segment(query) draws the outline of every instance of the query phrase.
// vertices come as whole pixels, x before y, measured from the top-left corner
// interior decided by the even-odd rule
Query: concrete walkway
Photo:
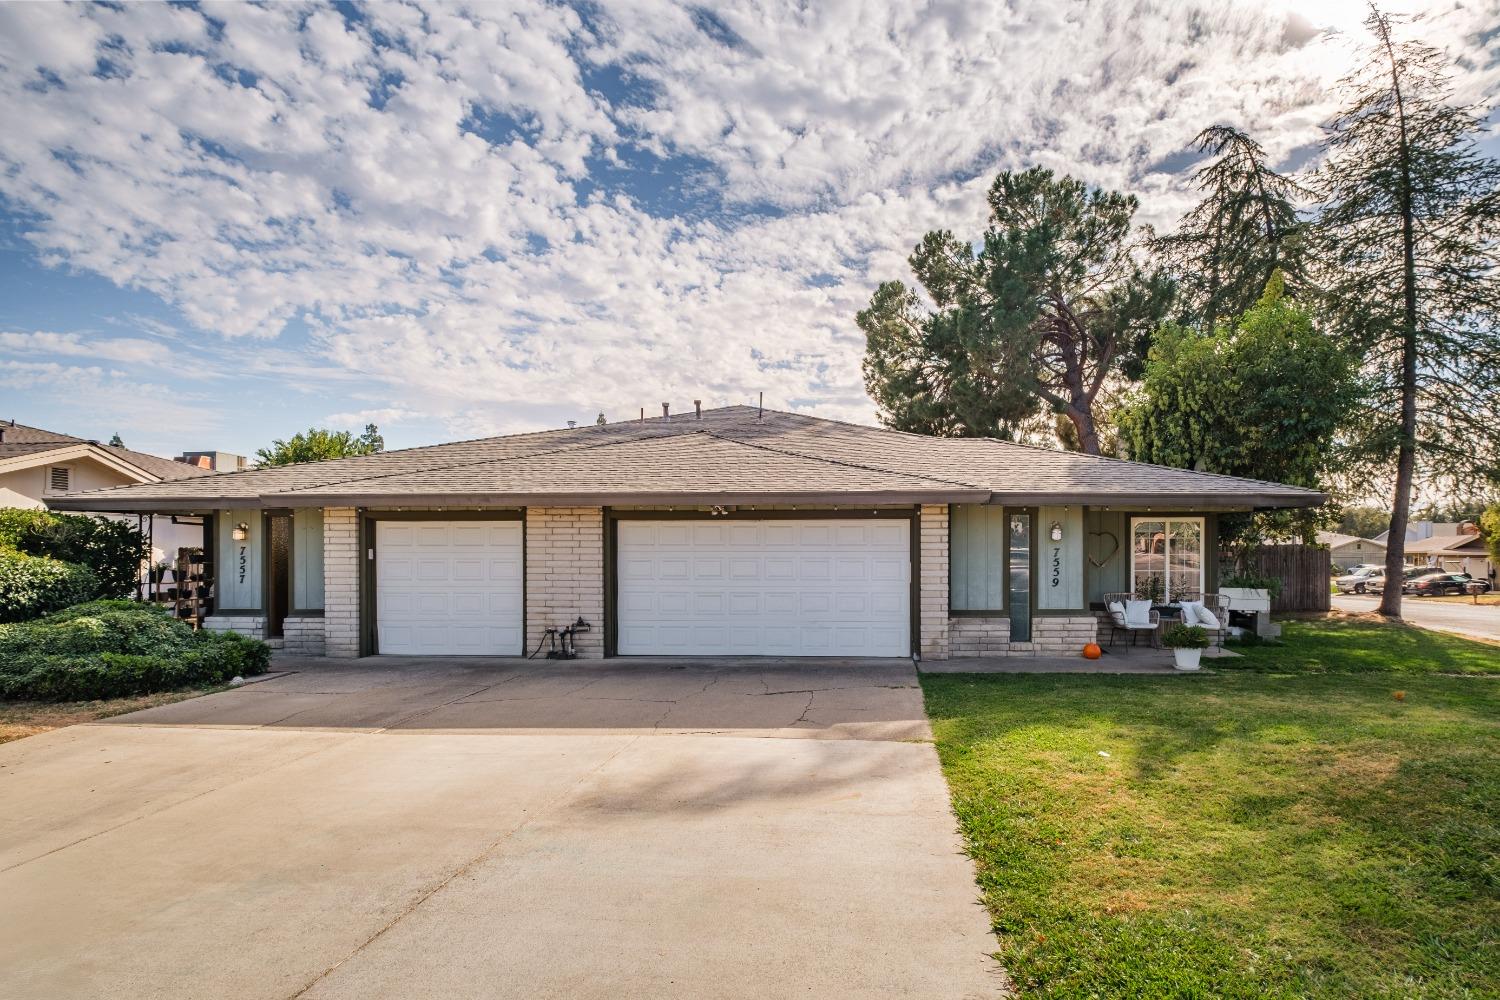
[[[981,997],[1001,994],[1005,980],[988,956],[995,947],[949,807],[910,665],[901,661],[754,664],[615,661],[603,664],[380,659],[350,664],[281,660],[297,672],[232,691],[0,746],[0,963],[7,997],[873,997]]]

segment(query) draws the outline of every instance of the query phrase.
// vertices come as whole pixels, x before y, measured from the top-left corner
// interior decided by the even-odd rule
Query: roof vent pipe
[[[695,408],[696,417],[701,420],[702,412],[701,400],[696,399],[693,401]]]
[[[670,420],[669,407],[669,402],[662,402],[662,414],[664,420]]]
[[[574,429],[577,425],[575,420],[568,420],[567,425],[569,429]]]
[[[762,419],[764,407],[764,393],[762,390],[759,394],[759,406],[757,416],[757,420]]]

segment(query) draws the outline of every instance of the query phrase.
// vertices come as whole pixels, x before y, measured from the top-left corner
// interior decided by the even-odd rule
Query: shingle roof
[[[1424,539],[1407,541],[1404,547],[1405,553],[1435,553],[1467,548],[1482,549],[1482,537],[1476,533],[1462,533],[1451,535],[1435,535]]]
[[[162,480],[180,480],[212,475],[210,471],[171,460],[121,447],[101,444],[99,442],[6,421],[0,427],[0,460],[42,454],[60,449],[85,445],[96,447]]]
[[[1205,508],[1304,506],[1324,502],[1323,494],[1294,487],[981,439],[935,438],[738,405],[681,416],[473,440],[307,464],[248,470],[177,483],[142,484],[86,494],[89,509],[211,508],[232,505],[295,506],[433,504],[494,505],[557,503],[749,503],[762,502],[885,503],[954,502],[1172,504]]]
[[[1335,548],[1355,542],[1364,542],[1384,548],[1384,543],[1376,540],[1341,533],[1324,531],[1317,533],[1316,538],[1317,542],[1330,548]]]

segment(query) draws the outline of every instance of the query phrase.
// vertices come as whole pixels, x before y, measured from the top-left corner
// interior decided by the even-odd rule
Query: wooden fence
[[[1272,603],[1272,611],[1326,611],[1330,609],[1331,556],[1326,547],[1295,544],[1261,546],[1250,558],[1249,563],[1254,572],[1280,579],[1282,583],[1282,592]]]

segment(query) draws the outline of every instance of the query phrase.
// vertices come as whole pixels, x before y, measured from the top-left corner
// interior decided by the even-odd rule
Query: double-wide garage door
[[[624,519],[617,524],[617,651],[622,655],[908,656],[910,649],[910,522],[904,519],[653,521]]]
[[[442,655],[517,655],[523,644],[523,529],[521,521],[445,521],[377,520],[375,585],[377,648],[381,654]]]

